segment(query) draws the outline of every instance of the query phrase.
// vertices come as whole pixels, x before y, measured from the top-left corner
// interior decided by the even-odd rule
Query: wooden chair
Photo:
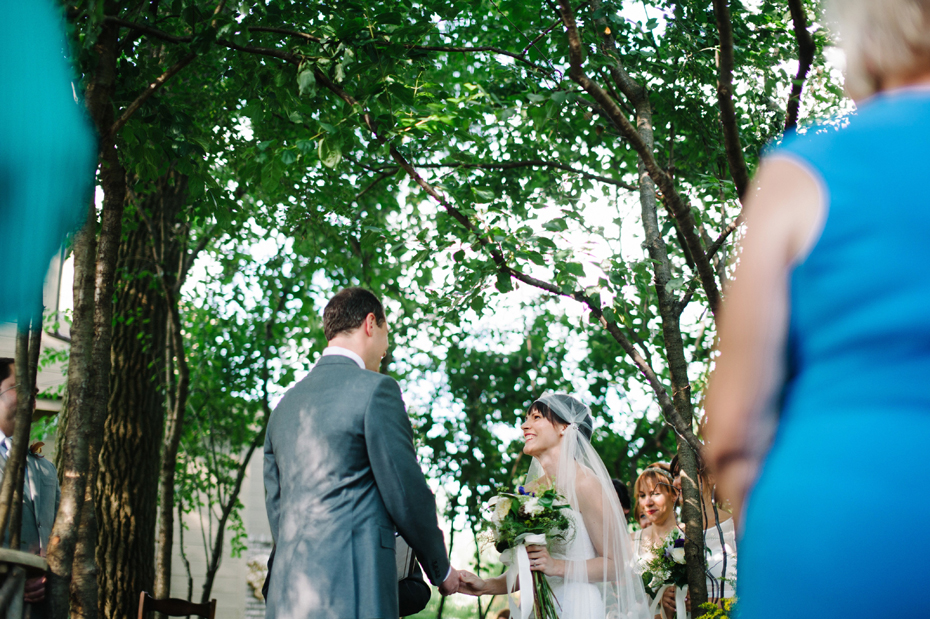
[[[138,619],[144,619],[146,613],[154,611],[170,616],[183,616],[194,615],[211,619],[215,619],[216,599],[212,599],[209,603],[198,604],[175,598],[156,600],[144,591],[140,593]]]

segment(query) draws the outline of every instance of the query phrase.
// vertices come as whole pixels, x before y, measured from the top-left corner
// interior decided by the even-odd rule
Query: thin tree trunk
[[[174,406],[169,410],[159,483],[160,493],[158,543],[156,558],[156,568],[155,591],[157,597],[170,597],[171,564],[173,544],[175,479],[178,452],[182,433],[190,380],[182,334],[177,296],[171,294],[167,301],[170,322],[167,328],[171,336],[171,345],[169,350],[174,353],[178,375],[177,389],[173,401]],[[222,531],[217,537],[222,545]],[[208,572],[208,579],[213,580]]]
[[[246,471],[253,455],[258,446],[264,443],[264,425],[262,430],[256,435],[237,471],[237,475],[234,486],[222,508],[221,517],[219,521],[211,556],[207,569],[201,599],[201,603],[209,602],[216,574],[220,566],[224,547],[224,539],[225,529],[233,509],[237,503]],[[265,420],[267,424],[267,415]]]
[[[691,391],[676,299],[666,287],[671,278],[671,265],[665,243],[662,237],[657,215],[657,198],[654,184],[640,161],[640,193],[646,249],[653,262],[654,282],[662,324],[666,353],[672,385],[672,398],[679,415],[690,424],[693,419]],[[707,600],[703,537],[703,524],[701,516],[701,496],[696,481],[696,459],[690,445],[679,434],[678,439],[679,460],[682,466],[682,519],[686,526],[685,552],[687,561],[689,593],[695,618],[703,614],[696,608]],[[637,124],[640,134],[649,147],[653,147],[652,115],[648,100],[644,99],[637,103]]]
[[[85,494],[89,462],[88,443],[92,425],[86,402],[89,396],[92,369],[90,359],[93,342],[94,266],[96,251],[96,212],[91,202],[87,220],[74,239],[74,302],[68,375],[68,406],[65,425],[61,430],[63,437],[59,442],[59,474],[61,482],[61,499],[51,535],[47,555],[49,570],[46,592],[51,619],[63,619],[69,615],[70,588],[73,559],[76,547]]]
[[[26,314],[20,316],[16,335],[15,358],[15,371],[17,406],[12,442],[4,468],[2,485],[0,485],[0,539],[4,539],[9,524],[10,548],[18,549],[21,541],[22,499],[23,485],[33,404],[36,371],[41,332],[41,312],[36,312],[37,316],[30,317]]]

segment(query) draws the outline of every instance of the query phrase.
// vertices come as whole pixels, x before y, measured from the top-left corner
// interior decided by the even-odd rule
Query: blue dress
[[[747,502],[744,536],[739,546],[738,605],[742,618],[930,616],[930,598],[925,592],[930,575],[930,483],[928,479],[927,442],[930,437],[930,88],[890,92],[870,99],[841,127],[825,125],[786,139],[773,155],[789,157],[807,167],[822,184],[828,209],[824,228],[812,250],[791,273],[788,369],[776,439]]]

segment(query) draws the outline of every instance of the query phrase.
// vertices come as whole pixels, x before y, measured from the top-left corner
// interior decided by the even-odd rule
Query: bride
[[[563,543],[553,542],[551,549],[544,546],[527,546],[531,569],[546,575],[556,597],[561,619],[649,619],[647,600],[640,577],[633,569],[633,553],[625,518],[606,468],[589,441],[594,427],[590,409],[575,398],[566,394],[545,394],[532,404],[521,427],[525,439],[524,453],[533,457],[525,486],[530,490],[553,485],[568,500],[571,509],[566,511],[574,530]],[[505,575],[485,580],[464,571],[459,592],[471,595],[498,595],[507,593]]]

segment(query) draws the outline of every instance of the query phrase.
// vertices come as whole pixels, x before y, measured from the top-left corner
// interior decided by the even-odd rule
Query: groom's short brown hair
[[[371,292],[361,287],[349,287],[336,294],[328,303],[325,308],[323,317],[324,335],[327,341],[331,341],[335,336],[341,333],[353,331],[362,325],[369,313],[374,315],[378,326],[384,325],[386,319],[383,307],[379,299]]]

